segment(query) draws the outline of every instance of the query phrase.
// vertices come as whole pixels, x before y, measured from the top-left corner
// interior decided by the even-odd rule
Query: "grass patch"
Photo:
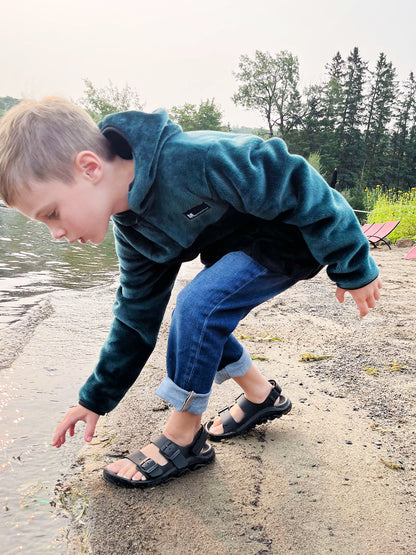
[[[300,362],[309,362],[322,360],[330,358],[333,358],[333,355],[316,355],[312,353],[303,353],[305,354],[301,354],[299,359],[297,360]]]
[[[367,197],[365,202],[371,211],[367,219],[367,223],[379,223],[394,220],[400,220],[400,224],[389,234],[389,238],[393,243],[401,238],[410,238],[416,241],[416,187],[407,192],[393,189],[385,190],[378,185],[375,189],[370,190],[366,190]]]
[[[368,374],[372,376],[379,376],[380,370],[377,368],[369,366],[366,366],[364,369],[364,371]]]

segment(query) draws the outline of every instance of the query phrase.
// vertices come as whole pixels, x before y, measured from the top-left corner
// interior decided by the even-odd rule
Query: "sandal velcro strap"
[[[157,477],[161,475],[163,471],[160,465],[140,451],[139,451],[127,456],[126,458],[132,461],[136,466],[137,470],[143,474],[147,478],[153,478]]]
[[[221,421],[223,428],[223,433],[227,433],[233,430],[238,423],[236,422],[229,411],[225,412],[224,411],[222,415],[221,413]]]
[[[156,440],[152,441],[159,449],[160,453],[168,460],[172,462],[178,469],[182,469],[189,465],[189,455],[199,455],[206,443],[207,433],[201,425],[201,427],[190,445],[183,447],[178,445],[164,436],[162,433]]]
[[[180,469],[184,468],[188,465],[186,458],[183,453],[184,448],[178,445],[167,438],[162,434],[155,440],[151,442],[159,448],[160,453],[168,460],[174,464],[176,468]]]
[[[190,450],[192,454],[197,455],[201,452],[206,442],[208,435],[205,429],[201,426],[200,430],[199,431],[195,437],[193,442],[189,447]]]
[[[153,478],[158,476],[161,475],[162,471],[161,466],[152,459],[149,457],[142,462],[138,465],[137,465],[140,472],[144,474],[147,477],[151,477]]]

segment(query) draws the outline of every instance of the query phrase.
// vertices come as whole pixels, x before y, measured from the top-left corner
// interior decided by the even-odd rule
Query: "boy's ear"
[[[94,184],[100,181],[102,177],[103,171],[103,166],[101,158],[94,153],[90,151],[82,151],[77,154],[75,161],[75,169]]]

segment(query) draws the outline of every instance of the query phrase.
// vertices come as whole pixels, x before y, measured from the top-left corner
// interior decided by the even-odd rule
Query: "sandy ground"
[[[161,431],[169,412],[154,393],[164,374],[164,357],[169,322],[166,318],[156,350],[133,389],[113,412],[101,419],[96,440],[81,451],[71,473],[59,488],[61,499],[74,515],[73,524],[66,533],[69,554],[90,553],[97,555],[136,554],[263,554],[270,553],[327,554],[375,554],[416,553],[416,345],[416,260],[403,259],[408,249],[380,248],[373,251],[384,281],[383,296],[376,310],[361,321],[351,299],[342,306],[334,299],[334,287],[324,272],[254,310],[236,330],[252,355],[265,358],[256,362],[267,378],[276,378],[294,404],[291,414],[255,429],[243,437],[215,444],[217,458],[212,465],[150,490],[138,491],[118,489],[101,479],[102,466],[120,456],[141,447]],[[214,387],[206,417],[211,418],[238,393],[234,383]],[[196,269],[195,263],[182,274],[175,291],[183,286]],[[307,362],[299,360],[304,353],[330,357]],[[280,339],[268,342],[265,335]]]

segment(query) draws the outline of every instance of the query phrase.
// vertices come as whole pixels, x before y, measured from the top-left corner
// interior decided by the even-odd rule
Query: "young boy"
[[[346,290],[350,293],[363,317],[379,298],[380,283],[377,266],[369,255],[369,246],[350,207],[301,157],[289,155],[283,142],[275,138],[266,142],[256,137],[213,132],[183,132],[162,110],[151,114],[128,112],[109,116],[97,127],[85,112],[65,100],[51,97],[40,102],[29,101],[12,108],[0,122],[0,197],[27,216],[47,224],[54,238],[65,238],[70,242],[102,242],[112,217],[117,251],[120,262],[120,283],[114,306],[114,320],[96,367],[80,391],[79,402],[57,427],[52,444],[58,448],[64,443],[67,430],[72,437],[77,421],[86,422],[85,441],[91,441],[99,417],[115,407],[137,378],[153,348],[180,263],[200,256],[206,268],[179,294],[172,318],[167,353],[167,375],[156,393],[174,408],[161,436],[140,451],[105,468],[104,477],[115,484],[128,487],[150,487],[214,460],[214,449],[205,439],[217,440],[236,436],[258,424],[290,412],[291,404],[273,380],[267,381],[252,363],[250,356],[232,334],[239,321],[255,306],[287,289],[299,280],[312,278],[325,265],[329,276],[337,284],[336,297],[342,304]],[[207,405],[213,381],[220,383],[232,377],[243,391],[237,403],[203,428],[200,419]]]

